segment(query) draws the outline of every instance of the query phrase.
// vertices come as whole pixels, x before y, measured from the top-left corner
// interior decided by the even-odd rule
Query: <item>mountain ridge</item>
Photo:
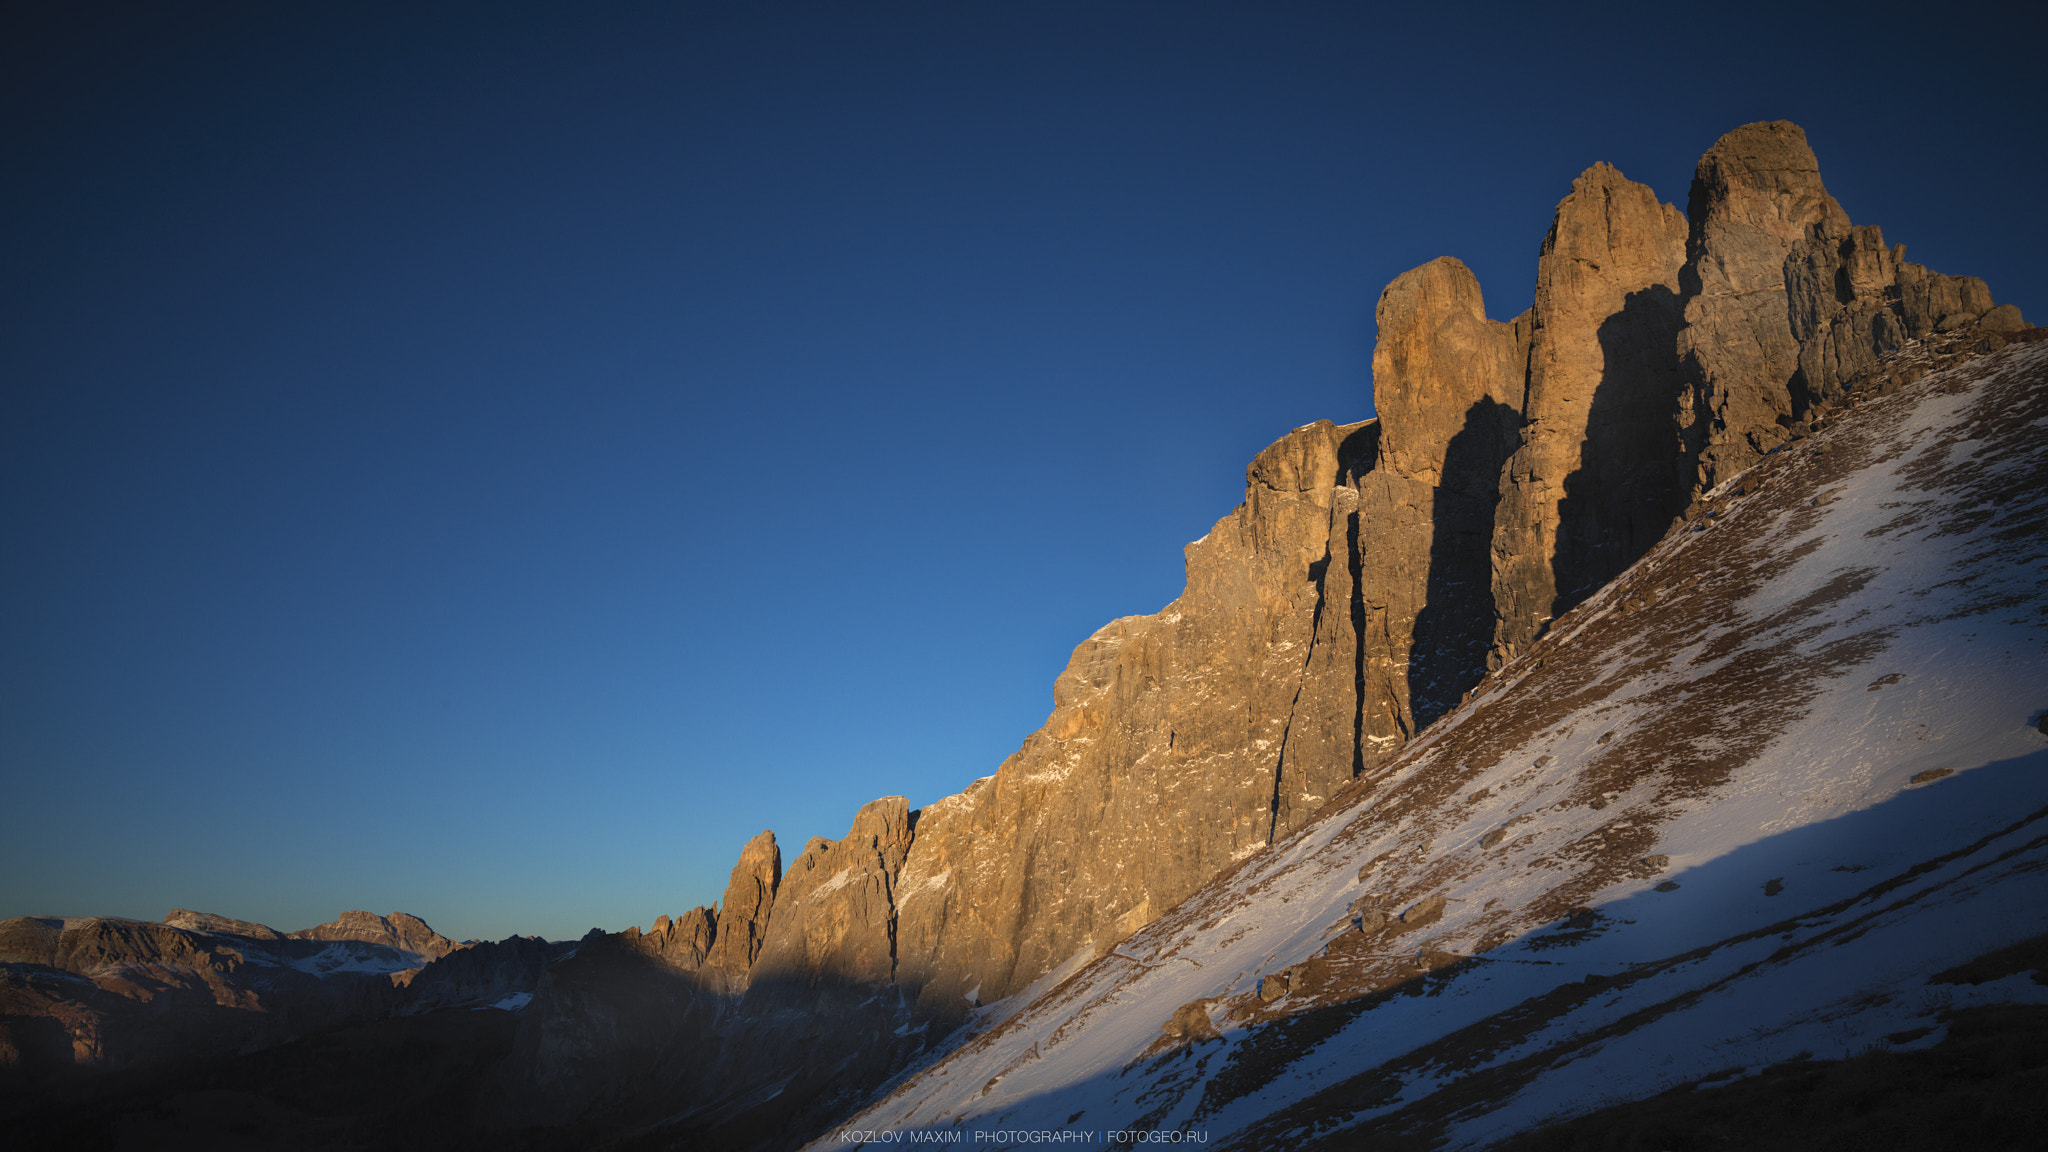
[[[1818,1053],[1822,1059],[1939,1043],[1949,1012],[2048,1002],[2027,957],[1987,963],[2043,931],[2048,774],[2038,689],[2048,657],[2048,497],[2035,481],[2047,450],[2048,357],[2037,340],[1943,368],[1909,387],[1874,374],[1868,407],[1713,489],[1705,515],[1581,606],[1463,707],[1313,823],[1223,876],[1159,921],[895,1088],[842,1131],[1054,1130],[1085,1116],[1092,1130],[1192,1132],[1230,1147],[1351,1147],[1364,1140],[1475,1148],[1586,1105]],[[1983,967],[1964,992],[1955,971]]]
[[[671,1047],[804,1050],[803,1072],[773,1061],[692,1058],[710,1081],[673,1080],[655,1096],[737,1099],[764,1082],[837,1099],[827,1069],[855,1050],[868,1070],[904,1065],[954,1029],[985,1023],[984,1004],[1016,999],[1103,954],[1206,884],[1301,825],[1544,637],[1549,626],[1679,526],[1708,515],[1708,494],[1775,450],[1805,437],[1845,401],[1844,382],[1890,355],[1963,332],[1980,352],[2026,328],[2014,310],[1998,311],[1982,283],[1910,266],[1872,227],[1854,227],[1821,183],[1818,163],[1797,126],[1774,121],[1736,128],[1703,156],[1684,215],[1605,163],[1588,168],[1559,206],[1539,253],[1536,302],[1513,320],[1489,319],[1478,282],[1460,261],[1444,257],[1397,277],[1379,297],[1374,419],[1341,425],[1321,420],[1283,436],[1247,466],[1245,502],[1187,549],[1187,591],[1158,613],[1113,620],[1082,643],[1055,682],[1053,713],[992,776],[913,815],[899,797],[869,804],[842,842],[812,840],[807,870],[837,859],[845,870],[770,901],[763,955],[803,952],[812,967],[771,966],[772,985],[728,982],[738,997],[649,1031],[645,1053]],[[541,1060],[517,1074],[517,1097],[548,1100],[558,1123],[590,1100]],[[563,1036],[617,1026],[591,999],[556,1016],[542,995],[521,1030]],[[818,995],[856,1043],[789,1024],[794,1003]],[[641,1058],[595,1073],[586,1065],[569,1078],[611,1083]],[[827,908],[789,908],[810,893]]]
[[[916,811],[899,795],[864,804],[841,839],[812,838],[786,867],[772,831],[748,841],[720,904],[576,942],[442,948],[422,922],[352,913],[325,929],[433,961],[411,978],[420,1009],[489,1002],[515,1008],[518,1023],[474,1101],[477,1127],[550,1147],[617,1139],[776,1148],[809,1141],[889,1089],[962,1121],[979,1106],[929,1093],[933,1068],[969,1066],[1102,976],[1129,949],[1184,921],[1190,901],[1264,872],[1321,822],[1401,786],[1406,764],[1450,742],[1555,662],[1589,617],[1650,619],[1682,596],[1636,597],[1646,556],[1726,536],[1757,501],[1756,477],[1825,464],[1830,430],[1935,374],[1993,355],[2028,360],[2042,335],[1979,281],[1927,271],[1841,210],[1799,128],[1774,121],[1735,129],[1706,152],[1683,213],[1603,162],[1575,179],[1539,249],[1532,307],[1508,321],[1488,318],[1479,282],[1461,261],[1441,257],[1397,277],[1378,298],[1372,418],[1309,423],[1277,439],[1247,465],[1244,501],[1186,549],[1187,588],[1160,612],[1112,620],[1081,643],[1054,683],[1052,713],[993,774]],[[1590,893],[1680,867],[1646,815],[1606,834],[1581,887],[1477,931],[1460,952],[1426,947],[1399,957],[1398,984],[1423,981],[1542,929],[1596,935]],[[1241,1055],[1284,1031],[1269,1026],[1328,975],[1300,960],[1261,973],[1248,1001],[1240,980],[1173,1003],[1125,1056],[1153,1069],[1214,1041]],[[1757,754],[1742,708],[1779,712],[1805,688],[1790,674],[1730,684],[1691,731],[1726,754],[1679,775],[1709,792]],[[1465,929],[1455,896],[1347,891],[1336,933],[1346,942]],[[1470,835],[1487,850],[1516,844],[1512,817]],[[1124,1116],[1131,1126],[1191,1121],[1176,1106]],[[179,910],[195,930],[257,926]],[[1605,787],[1580,799],[1589,813],[1625,802]],[[1823,661],[1832,674],[1862,658],[1868,643]],[[1823,493],[1790,517],[1827,517]],[[1195,1087],[1152,1087],[1181,1102]]]

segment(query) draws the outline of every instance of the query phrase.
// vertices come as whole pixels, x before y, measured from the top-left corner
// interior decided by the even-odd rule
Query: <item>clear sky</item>
[[[1952,19],[1926,7],[1751,8],[874,1],[824,4],[25,5],[0,20],[0,795],[0,914],[161,915],[178,905],[299,929],[351,908],[412,911],[454,937],[617,929],[714,900],[743,841],[773,827],[788,858],[882,794],[927,803],[993,771],[1050,709],[1052,680],[1074,645],[1112,617],[1158,610],[1181,589],[1181,549],[1239,501],[1245,462],[1295,425],[1369,416],[1373,303],[1393,275],[1444,253],[1470,264],[1499,319],[1527,308],[1548,216],[1580,169],[1605,159],[1682,206],[1694,160],[1723,131],[1760,118],[1801,122],[1846,210],[1939,271],[1980,275],[2037,323],[2048,318],[2042,18]]]

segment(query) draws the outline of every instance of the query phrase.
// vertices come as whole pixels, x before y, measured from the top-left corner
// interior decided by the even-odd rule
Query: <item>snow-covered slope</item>
[[[946,1129],[1028,1143],[1054,1133],[1183,1132],[1217,1144],[1291,1147],[1395,1133],[1450,1147],[1480,1146],[1548,1119],[1809,1053],[1821,1059],[1940,1041],[1942,1012],[1972,1003],[2048,1002],[2048,990],[2021,976],[1974,986],[1927,983],[1927,976],[2048,928],[2048,739],[2038,727],[2048,700],[2048,343],[2018,344],[1860,405],[1716,490],[1700,518],[1572,613],[1382,770],[1339,795],[1319,816],[939,1062],[917,1071],[819,1148]]]

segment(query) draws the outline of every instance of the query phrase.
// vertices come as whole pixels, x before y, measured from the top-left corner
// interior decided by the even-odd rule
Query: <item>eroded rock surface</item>
[[[1700,160],[1690,194],[1688,256],[1682,283],[1685,325],[1677,347],[1691,385],[1682,399],[1680,429],[1696,468],[1695,490],[1706,490],[1749,465],[1784,440],[1782,423],[1793,415],[1792,381],[1799,368],[1800,346],[1791,329],[1785,274],[1787,260],[1815,228],[1834,235],[1848,232],[1849,218],[1822,185],[1818,164],[1802,130],[1786,121],[1747,125],[1724,136]]]
[[[1493,542],[1493,592],[1498,620],[1493,665],[1527,647],[1554,619],[1614,576],[1661,538],[1689,495],[1679,491],[1671,429],[1683,380],[1673,351],[1681,322],[1679,285],[1688,229],[1683,214],[1610,166],[1599,163],[1582,174],[1559,205],[1538,259],[1532,343],[1519,444],[1503,477]]]
[[[1460,261],[1440,258],[1398,277],[1379,298],[1373,419],[1296,428],[1250,462],[1244,502],[1186,549],[1186,591],[1159,613],[1114,620],[1079,645],[1054,685],[1052,713],[992,775],[916,813],[898,798],[869,804],[844,840],[813,839],[778,882],[767,838],[749,844],[719,917],[706,917],[669,973],[689,986],[649,1002],[648,984],[599,1006],[584,968],[619,967],[609,944],[567,965],[527,1030],[558,1027],[585,1037],[556,1053],[596,1052],[609,1019],[625,1034],[656,1018],[674,1039],[638,1058],[675,1070],[652,1097],[726,1102],[672,1124],[699,1137],[746,1141],[793,1128],[784,1101],[807,1092],[815,1123],[979,1010],[1102,954],[1341,795],[1372,786],[1375,768],[1545,636],[1550,624],[1647,552],[1718,483],[1823,421],[1847,380],[1912,343],[2025,326],[1994,307],[1981,282],[1926,272],[1848,216],[1827,192],[1803,131],[1783,122],[1731,131],[1701,158],[1685,214],[1603,163],[1574,180],[1539,251],[1533,308],[1508,322],[1488,318],[1479,283]],[[663,928],[624,942],[646,953]]]
[[[1694,494],[1710,490],[1788,439],[1790,429],[1817,405],[1840,400],[1843,383],[1912,341],[1973,326],[1995,309],[1989,287],[1975,277],[1944,275],[1905,261],[1903,244],[1888,248],[1877,226],[1856,226],[1823,186],[1815,156],[1798,126],[1782,121],[1747,125],[1724,136],[1700,161],[1690,195],[1687,261],[1681,277],[1685,325],[1677,344],[1687,379],[1679,416]],[[1993,321],[2000,330],[2017,330],[2025,324],[2014,308]]]
[[[162,921],[167,925],[192,931],[244,936],[254,939],[269,940],[283,939],[282,935],[267,926],[214,914],[174,908]]]
[[[424,964],[445,955],[457,947],[455,942],[437,933],[420,918],[401,912],[384,917],[365,911],[344,911],[335,921],[290,933],[290,939],[325,941],[354,941],[391,948],[416,963]]]
[[[744,989],[747,974],[764,945],[771,911],[782,874],[780,850],[772,831],[762,831],[745,845],[732,871],[715,927],[719,929],[706,958],[707,967],[717,973],[719,990],[735,993]]]

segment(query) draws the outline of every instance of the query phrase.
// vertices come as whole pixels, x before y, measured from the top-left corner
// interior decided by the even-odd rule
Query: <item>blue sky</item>
[[[412,911],[455,937],[615,929],[714,900],[743,841],[770,826],[790,859],[811,835],[840,836],[860,802],[895,793],[922,805],[991,772],[1050,709],[1050,684],[1073,646],[1112,617],[1157,610],[1180,591],[1180,549],[1237,503],[1248,458],[1295,425],[1369,416],[1373,303],[1393,275],[1440,254],[1467,261],[1500,319],[1527,308],[1541,236],[1575,173],[1603,159],[1682,206],[1693,162],[1722,131],[1761,118],[1803,123],[1845,208],[1939,271],[1979,275],[2036,321],[2048,317],[2039,18],[1950,25],[1907,10],[1727,8],[1700,29],[1681,10],[1052,3],[628,5],[69,6],[0,28],[0,371],[0,768],[11,812],[0,846],[0,912],[158,916],[181,905],[298,929],[350,908]]]

